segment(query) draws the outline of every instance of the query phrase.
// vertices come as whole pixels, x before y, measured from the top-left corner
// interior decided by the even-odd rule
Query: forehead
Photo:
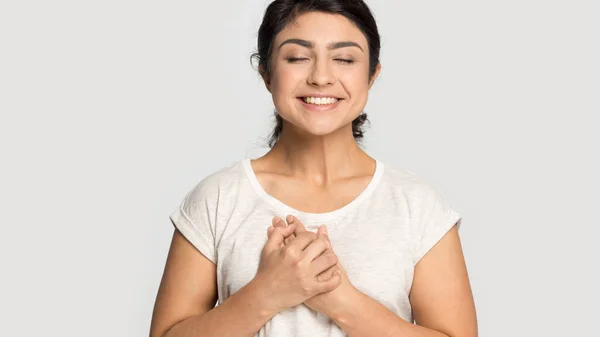
[[[283,29],[275,38],[275,45],[289,38],[296,38],[313,41],[318,45],[336,41],[353,41],[359,44],[366,51],[368,46],[366,38],[357,26],[343,15],[318,12],[309,12],[300,15]]]

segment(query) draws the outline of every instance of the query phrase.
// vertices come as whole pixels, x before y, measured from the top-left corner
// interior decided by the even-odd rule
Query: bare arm
[[[217,295],[216,266],[196,249],[179,231],[175,229],[164,272],[158,292],[153,314],[150,332],[150,337],[172,337],[187,336],[202,337],[217,336],[221,337],[234,336],[238,337],[247,336],[254,336],[261,327],[277,313],[273,310],[267,309],[268,305],[262,301],[265,297],[260,294],[262,287],[257,286],[254,280],[216,307]]]
[[[457,227],[455,225],[416,265],[414,279],[410,297],[416,323],[423,326],[442,332],[451,337],[459,336],[478,337],[476,310]]]
[[[350,337],[382,336],[429,337],[477,337],[477,328],[476,313],[458,232],[455,226],[421,259],[415,268],[415,274],[410,296],[413,311],[417,325],[413,324],[402,319],[380,303],[361,292],[357,292],[347,299],[348,303],[342,310],[331,317]]]

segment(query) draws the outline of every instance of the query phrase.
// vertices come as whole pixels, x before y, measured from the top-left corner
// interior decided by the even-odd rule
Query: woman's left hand
[[[338,263],[322,273],[318,276],[320,280],[326,280],[338,272],[342,278],[341,284],[334,290],[317,295],[304,302],[309,308],[322,313],[330,317],[337,311],[348,305],[348,300],[352,298],[353,293],[358,291],[350,282],[346,273],[338,258]],[[288,215],[286,219],[289,224],[296,223],[296,233],[307,231],[301,222],[294,216]],[[269,235],[274,227],[283,227],[287,226],[284,220],[278,217],[274,217],[272,226],[269,227],[268,233]],[[325,237],[329,243],[329,250],[334,251],[329,240],[326,226],[323,225],[318,229],[317,234]],[[293,234],[284,241],[284,245],[295,239],[295,234]]]

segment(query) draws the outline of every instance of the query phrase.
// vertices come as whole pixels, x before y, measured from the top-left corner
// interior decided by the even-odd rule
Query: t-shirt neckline
[[[383,174],[384,168],[384,164],[375,158],[376,165],[374,173],[369,183],[361,193],[349,203],[333,211],[322,213],[317,213],[303,212],[293,208],[267,193],[260,184],[251,166],[251,158],[244,158],[241,163],[246,174],[254,190],[260,198],[276,209],[285,213],[282,217],[291,214],[299,218],[317,222],[331,220],[341,216],[355,208],[362,202],[370,196],[379,183]]]

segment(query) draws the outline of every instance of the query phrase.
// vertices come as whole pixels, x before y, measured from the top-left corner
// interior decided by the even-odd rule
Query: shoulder
[[[394,191],[395,194],[399,194],[408,199],[424,200],[439,197],[440,191],[428,178],[409,169],[398,166],[386,164],[385,166],[382,184],[388,188]]]
[[[424,176],[406,168],[386,167],[387,172],[387,183],[394,194],[395,204],[399,205],[407,210],[412,225],[416,233],[414,237],[419,242],[415,253],[416,261],[417,261],[456,224],[460,228],[462,216],[452,208],[450,202],[442,192],[440,188],[429,179]]]
[[[444,222],[446,218],[455,218],[460,216],[451,207],[450,202],[439,187],[431,179],[406,168],[391,166],[385,166],[384,178],[382,184],[386,190],[383,190],[382,197],[392,200],[394,204],[406,209],[410,215],[411,219],[422,224],[416,226],[426,226],[428,219],[435,219]]]
[[[216,170],[199,180],[188,192],[185,199],[185,203],[189,205],[196,205],[209,202],[211,203],[215,203],[225,195],[236,190],[244,174],[244,170],[241,160]]]

